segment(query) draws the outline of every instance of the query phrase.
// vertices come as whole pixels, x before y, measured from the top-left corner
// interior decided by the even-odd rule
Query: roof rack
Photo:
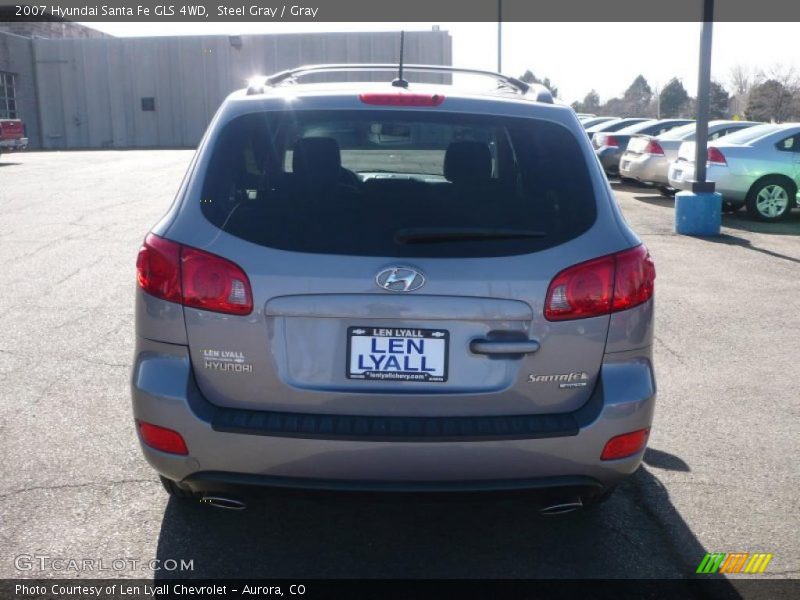
[[[266,77],[259,81],[251,81],[247,89],[248,95],[264,93],[267,87],[275,87],[283,83],[295,83],[301,77],[313,74],[336,72],[387,71],[398,71],[398,65],[387,63],[358,63],[348,64],[326,64],[306,65],[283,71]],[[553,103],[552,93],[545,86],[538,84],[529,84],[517,78],[504,75],[496,72],[483,70],[462,68],[442,65],[403,64],[403,71],[435,73],[457,73],[484,76],[495,80],[500,87],[511,88],[523,96],[528,97],[538,102]]]

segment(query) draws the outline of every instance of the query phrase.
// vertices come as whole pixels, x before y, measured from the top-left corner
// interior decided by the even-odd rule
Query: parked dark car
[[[617,118],[617,119],[601,123],[597,125],[586,128],[587,134],[591,140],[595,134],[601,132],[609,132],[618,130],[640,122],[649,120],[645,118]]]
[[[664,119],[662,120],[646,120],[611,132],[607,131],[596,133],[592,139],[592,143],[606,173],[611,174],[619,174],[619,164],[621,156],[625,151],[630,140],[635,135],[648,135],[655,136],[660,135],[672,129],[693,122],[688,119]]]

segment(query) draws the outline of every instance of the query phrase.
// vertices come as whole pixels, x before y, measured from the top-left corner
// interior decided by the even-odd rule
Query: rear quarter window
[[[472,257],[513,255],[535,252],[564,243],[586,232],[596,220],[597,210],[588,165],[573,134],[563,126],[542,120],[424,111],[297,111],[263,112],[239,116],[226,124],[217,137],[204,178],[201,201],[202,212],[212,224],[234,236],[267,247],[297,252],[388,257]],[[406,234],[421,231],[435,234],[431,237]],[[456,232],[456,236],[439,235],[443,232]]]

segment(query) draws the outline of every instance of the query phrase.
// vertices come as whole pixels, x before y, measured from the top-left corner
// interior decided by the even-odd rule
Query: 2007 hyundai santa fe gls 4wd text
[[[485,92],[447,85],[392,83],[295,83],[305,75],[337,69],[331,65],[284,72],[231,95],[223,103],[202,140],[171,208],[146,237],[137,259],[136,350],[132,376],[133,411],[144,454],[174,497],[232,500],[231,490],[248,486],[354,490],[449,491],[536,489],[566,499],[569,507],[598,503],[641,463],[652,421],[656,391],[652,361],[654,267],[646,248],[627,225],[581,125],[571,108],[554,105],[548,91],[493,73]]]

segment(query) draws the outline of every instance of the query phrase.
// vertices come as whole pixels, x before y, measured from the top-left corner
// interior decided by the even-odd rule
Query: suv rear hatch
[[[203,250],[230,259],[242,268],[253,299],[254,312],[244,317],[186,306],[185,320],[197,385],[218,406],[298,412],[427,416],[541,414],[573,411],[586,402],[598,377],[608,332],[609,310],[584,313],[580,319],[544,318],[549,284],[563,267],[596,257],[605,248],[619,249],[626,243],[616,228],[597,231],[598,208],[585,156],[569,128],[543,120],[416,110],[364,110],[264,112],[236,117],[222,128],[211,151],[199,201],[202,217],[220,230]],[[554,309],[612,293],[614,260],[609,274],[607,262],[572,272],[571,279],[550,295]]]

